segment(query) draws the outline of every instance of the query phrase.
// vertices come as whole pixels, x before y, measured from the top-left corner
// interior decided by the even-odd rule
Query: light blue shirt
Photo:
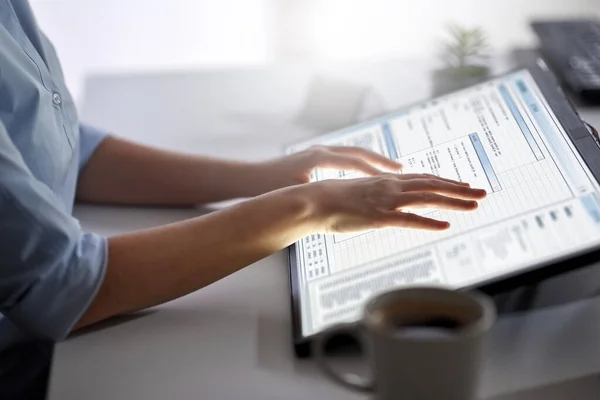
[[[107,239],[92,233],[84,233],[72,213],[78,174],[106,134],[80,123],[73,101],[66,87],[56,53],[50,42],[39,30],[27,0],[0,0],[0,351],[25,341],[38,340],[58,341],[65,337],[92,301],[103,279],[107,257]]]

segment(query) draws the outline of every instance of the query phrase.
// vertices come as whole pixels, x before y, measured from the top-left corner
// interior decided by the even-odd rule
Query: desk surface
[[[321,377],[310,360],[296,360],[292,353],[288,279],[285,252],[279,252],[193,294],[155,308],[113,320],[73,337],[57,346],[51,380],[50,400],[105,399],[226,398],[295,399],[318,398],[336,399],[363,398],[335,386]],[[493,329],[486,348],[486,363],[481,397],[508,400],[542,398],[546,400],[566,397],[566,392],[586,400],[600,385],[600,297],[560,305],[560,297],[568,297],[573,288],[584,297],[596,293],[600,287],[600,267],[582,270],[563,278],[544,283],[537,301],[555,306],[501,318]],[[108,235],[149,227],[197,216],[205,210],[142,209],[78,206],[75,211],[84,228]],[[235,148],[229,146],[237,141],[220,137],[207,152],[205,145],[211,137],[186,137],[186,148],[220,155],[243,156],[249,158],[275,155],[279,145],[287,141],[286,137],[271,131],[272,146],[259,155],[238,144]],[[112,107],[91,110],[84,107],[83,114],[94,122],[102,120],[104,125],[123,133],[121,127],[134,126],[131,120],[144,117],[143,109],[133,110],[126,120],[111,118]],[[400,76],[409,77],[406,86],[420,78],[427,82],[425,71],[399,63],[390,81]],[[428,96],[424,90],[407,92],[405,98],[387,103],[392,107]],[[585,109],[582,116],[600,125],[600,113]],[[174,148],[173,138],[166,137],[164,144]],[[119,99],[118,84],[114,93],[102,93]],[[527,390],[537,388],[539,398]],[[572,382],[571,386],[558,385],[562,382]],[[202,79],[191,74],[187,79]]]

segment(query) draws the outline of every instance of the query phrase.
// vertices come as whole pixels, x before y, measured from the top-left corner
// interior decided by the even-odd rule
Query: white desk
[[[51,400],[142,399],[146,400],[171,398],[180,399],[349,399],[362,397],[343,390],[321,377],[310,361],[299,361],[294,358],[291,345],[288,277],[285,252],[280,252],[198,292],[156,308],[116,320],[72,338],[56,347],[50,394]],[[495,326],[487,346],[485,374],[481,397],[508,400],[543,398],[549,400],[575,396],[579,399],[590,399],[600,388],[600,381],[596,377],[600,370],[600,297],[503,318]],[[209,124],[221,132],[217,139],[192,135],[173,137],[156,135],[156,131],[167,128],[144,110],[144,95],[137,104],[131,97],[136,87],[98,84],[83,108],[83,115],[119,132],[126,126],[133,136],[160,145],[215,154],[258,158],[276,154],[280,145],[290,138],[277,132],[270,132],[270,147],[250,146],[252,135],[241,144],[236,141],[235,129],[214,123]],[[80,206],[75,210],[84,227],[108,235],[162,224],[200,215],[200,210],[139,209]],[[422,69],[399,62],[393,69],[388,66],[370,67],[388,106],[392,107],[427,96],[427,77]],[[576,283],[581,294],[592,293],[600,287],[600,272],[596,269],[578,271],[579,278],[572,283],[554,280],[541,289],[540,302],[558,303]],[[136,82],[137,87],[158,87],[152,79],[161,79],[163,87],[170,87],[168,75]],[[106,97],[130,104],[131,114],[118,114],[121,105],[100,101]],[[189,74],[186,78],[201,91],[203,75]],[[297,99],[287,98],[285,111],[291,116]],[[199,93],[182,93],[184,101],[194,103]],[[196,129],[202,129],[192,113],[185,117]],[[246,92],[242,84],[229,95]],[[393,71],[387,75],[391,84],[387,85],[382,70]],[[527,392],[531,388],[541,388],[537,395]],[[297,95],[304,91],[296,87],[290,90]],[[163,103],[163,113],[169,113],[169,106]],[[590,116],[600,123],[600,117],[592,112]],[[218,88],[213,74],[209,83]],[[259,139],[264,132],[260,129],[254,131]],[[363,77],[370,75],[367,68],[361,72]],[[140,124],[136,128],[135,118],[140,118]]]

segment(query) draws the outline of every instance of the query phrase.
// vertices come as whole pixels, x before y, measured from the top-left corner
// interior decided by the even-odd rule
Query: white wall
[[[311,39],[317,58],[343,59],[399,53],[409,55],[422,55],[434,53],[445,26],[450,22],[472,26],[476,25],[484,28],[488,34],[491,44],[495,49],[503,50],[516,46],[529,46],[535,43],[534,36],[528,26],[530,19],[539,18],[600,15],[600,0],[310,0],[314,10],[311,14]]]
[[[436,44],[445,23],[452,22],[484,26],[495,49],[501,50],[517,45],[532,45],[534,40],[527,23],[532,17],[600,15],[600,0],[313,0],[30,0],[42,26],[53,40],[60,53],[69,84],[76,96],[80,95],[83,80],[88,73],[96,71],[116,71],[206,68],[226,66],[257,65],[272,62],[304,59],[321,60],[337,60],[394,55],[430,57],[436,53]]]
[[[41,26],[53,41],[60,55],[68,82],[75,95],[79,97],[85,75],[95,71],[140,71],[162,69],[182,69],[261,64],[267,60],[267,46],[265,5],[268,0],[30,0]]]

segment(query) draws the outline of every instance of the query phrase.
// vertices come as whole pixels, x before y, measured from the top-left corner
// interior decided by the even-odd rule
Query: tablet
[[[315,145],[360,146],[401,162],[404,167],[403,173],[427,173],[470,183],[473,187],[486,188],[488,195],[475,212],[465,213],[432,209],[419,212],[430,217],[450,221],[451,229],[441,232],[435,232],[393,228],[344,234],[312,234],[292,245],[289,252],[294,344],[299,357],[308,355],[310,338],[332,324],[356,320],[360,316],[363,304],[371,297],[383,291],[414,285],[439,285],[460,290],[476,288],[491,294],[534,282],[581,266],[600,257],[600,154],[598,146],[544,63],[540,59],[533,64],[469,88],[412,106],[370,121],[290,146],[286,153],[291,154]],[[361,174],[345,171],[316,169],[311,176],[312,181],[354,178]]]

